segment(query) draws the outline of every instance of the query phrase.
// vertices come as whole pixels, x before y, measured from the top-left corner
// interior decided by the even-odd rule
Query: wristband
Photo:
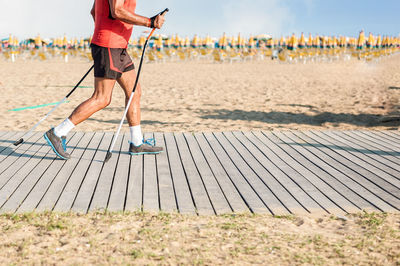
[[[155,21],[158,15],[151,17],[150,20],[151,24],[150,22],[150,28],[155,28]]]

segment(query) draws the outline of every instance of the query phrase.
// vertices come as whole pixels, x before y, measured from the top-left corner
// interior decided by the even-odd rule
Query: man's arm
[[[94,0],[92,8],[90,13],[91,13],[92,16],[94,21],[95,21],[95,0]]]
[[[148,27],[151,27],[151,19],[146,17],[141,16],[130,12],[123,7],[124,3],[124,0],[109,0],[111,13],[113,17],[114,18],[130,24]],[[154,26],[156,28],[161,28],[164,22],[164,18],[163,16],[159,16],[155,19]]]

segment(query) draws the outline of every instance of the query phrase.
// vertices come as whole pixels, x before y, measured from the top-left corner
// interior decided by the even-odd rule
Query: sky
[[[324,35],[337,35],[356,36],[361,29],[376,34],[400,35],[400,21],[398,17],[400,9],[400,0],[245,0],[151,0],[137,0],[137,6],[136,13],[145,16],[151,16],[167,7],[171,10],[166,16],[164,28],[157,32],[168,35],[192,36],[196,33],[201,36],[208,35],[218,37],[225,32],[231,36],[239,33],[243,36],[248,36],[262,34],[269,34],[275,37],[285,36],[293,33],[300,34],[300,32]],[[0,38],[6,38],[10,33],[19,38],[33,37],[40,33],[43,38],[51,38],[66,35],[70,37],[87,37],[91,35],[94,27],[90,12],[94,0],[0,0]],[[134,28],[133,38],[141,35],[146,28],[141,27]]]

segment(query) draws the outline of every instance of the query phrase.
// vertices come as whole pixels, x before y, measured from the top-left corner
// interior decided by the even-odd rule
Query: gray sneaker
[[[154,154],[158,154],[162,152],[164,148],[155,146],[155,140],[153,139],[147,139],[149,140],[145,140],[142,142],[144,143],[139,146],[135,146],[133,143],[129,142],[130,143],[129,152],[132,155]]]
[[[44,134],[44,137],[47,142],[51,147],[56,154],[56,155],[62,159],[67,160],[70,158],[70,154],[66,152],[66,138],[64,137],[60,138],[54,134],[54,129],[52,128]]]

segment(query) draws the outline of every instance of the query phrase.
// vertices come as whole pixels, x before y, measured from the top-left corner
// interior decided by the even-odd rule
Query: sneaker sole
[[[66,158],[60,155],[55,148],[49,139],[46,134],[44,134],[44,138],[50,146],[57,156],[64,160],[68,160],[68,158]]]
[[[143,152],[137,153],[129,152],[130,155],[149,155],[156,154],[160,154],[162,151],[158,152]]]

